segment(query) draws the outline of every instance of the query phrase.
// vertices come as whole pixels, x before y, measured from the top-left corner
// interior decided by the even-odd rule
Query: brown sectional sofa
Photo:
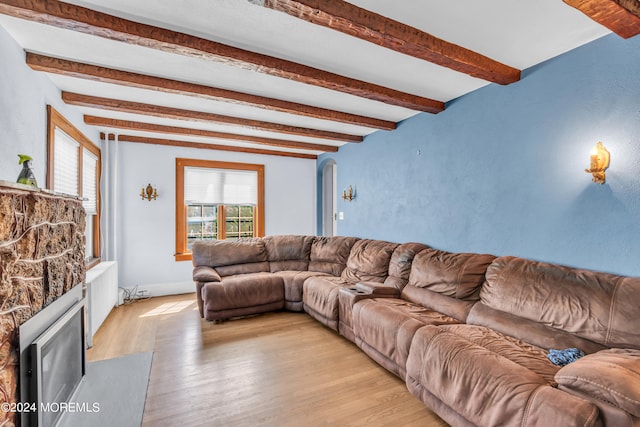
[[[453,426],[640,426],[640,279],[566,267],[514,257],[440,251],[419,243],[402,244],[349,237],[273,236],[246,240],[197,242],[193,247],[194,278],[201,317],[211,321],[281,309],[303,311],[350,340],[381,365],[407,382],[408,390]],[[588,355],[563,367],[554,365],[547,356],[549,349],[564,349],[576,347]]]

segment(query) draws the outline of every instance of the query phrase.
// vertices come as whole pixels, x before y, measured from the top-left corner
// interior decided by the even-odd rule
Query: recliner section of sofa
[[[455,328],[463,325],[450,326],[426,326],[415,333],[407,363],[407,374],[406,381],[409,391],[437,412],[439,416],[452,425],[501,426],[598,426],[598,409],[590,402],[552,387],[545,378],[523,364],[528,350],[534,353],[534,349],[521,348],[522,343],[512,343],[513,347],[501,343],[500,339],[488,346],[455,332]],[[514,352],[511,358],[504,356],[510,352]],[[491,342],[491,336],[485,336],[486,340]]]
[[[393,252],[389,264],[387,277],[382,284],[375,282],[358,283],[354,286],[340,289],[338,297],[339,308],[338,325],[338,330],[341,335],[355,343],[355,335],[353,331],[352,318],[352,311],[354,304],[360,300],[379,297],[390,298],[395,298],[399,297],[402,290],[408,282],[414,257],[421,251],[427,248],[425,244],[411,242],[398,245]]]
[[[375,240],[362,239],[355,242],[346,261],[346,265],[339,278],[335,277],[313,277],[304,282],[303,296],[304,310],[317,320],[333,330],[338,331],[339,315],[339,292],[341,288],[353,287],[360,282],[384,283],[388,275],[388,268],[392,255],[398,244]]]
[[[640,427],[640,279],[572,268],[507,256],[446,252],[418,243],[399,244],[351,237],[271,236],[260,239],[195,243],[193,247],[193,276],[201,316],[211,321],[281,309],[303,311],[356,344],[375,361],[404,380],[410,392],[453,426],[591,426]],[[561,368],[547,358],[548,349],[579,348],[588,356]]]
[[[198,305],[202,306],[201,315],[208,320],[219,320],[277,310],[284,307],[284,290],[282,278],[271,273],[264,240],[259,238],[231,241],[198,241],[192,246],[194,271],[193,277],[198,291]],[[219,280],[205,281],[212,278]]]
[[[413,261],[408,283],[403,289],[399,298],[379,298],[367,299],[356,303],[353,309],[352,321],[356,344],[368,355],[390,371],[404,379],[406,374],[406,362],[414,334],[425,325],[445,325],[465,322],[467,315],[474,303],[478,300],[486,269],[496,257],[490,255],[463,253],[453,253],[427,248],[418,253]]]
[[[597,425],[606,418],[597,414],[614,413],[625,406],[611,397],[615,395],[626,401],[640,401],[640,386],[629,388],[630,383],[640,384],[640,358],[628,355],[640,348],[640,278],[624,277],[513,257],[499,257],[488,267],[478,301],[470,311],[465,324],[423,328],[415,334],[407,363],[406,381],[410,391],[428,405],[436,405],[441,408],[440,417],[451,423],[461,416],[474,425],[527,425],[542,419],[549,425]],[[547,357],[547,349],[560,349],[577,347],[590,356],[562,368],[551,363]],[[626,355],[620,358],[628,376],[612,379],[611,371],[599,365],[598,360],[609,352],[622,351],[623,347]],[[628,424],[619,424],[619,419],[610,425],[631,426],[640,424],[640,419],[627,411]],[[452,399],[456,393],[466,393],[467,399]],[[571,372],[582,365],[590,367],[578,370],[579,375]],[[577,387],[570,377],[579,378]],[[510,395],[514,398],[508,401],[503,397]]]

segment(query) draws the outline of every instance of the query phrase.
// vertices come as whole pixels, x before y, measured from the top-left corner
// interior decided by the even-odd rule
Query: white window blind
[[[54,168],[53,191],[73,195],[78,195],[78,170],[79,166],[78,149],[79,144],[65,133],[56,127],[55,132],[54,155]]]
[[[96,183],[97,163],[97,157],[87,149],[83,149],[83,157],[82,166],[83,178],[82,190],[83,204],[87,215],[93,215],[97,214],[97,187]]]
[[[257,171],[232,170],[207,168],[186,167],[184,171],[184,199],[186,204],[195,203],[230,204],[249,204],[253,205],[257,204]]]

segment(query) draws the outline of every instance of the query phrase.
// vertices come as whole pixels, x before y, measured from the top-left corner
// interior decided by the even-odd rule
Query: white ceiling
[[[196,36],[251,51],[265,54],[416,95],[447,102],[490,83],[440,66],[393,51],[318,25],[242,0],[76,0],[68,2],[123,18]],[[559,0],[443,0],[350,0],[353,4],[409,25],[518,69],[525,69],[607,34],[608,30]],[[169,53],[11,17],[0,14],[0,23],[26,51],[90,64],[258,95],[397,122],[419,113],[413,110],[268,75],[219,62]],[[49,75],[54,84],[63,91],[205,112],[357,135],[367,135],[377,129],[196,97],[128,87],[53,74]],[[212,123],[179,120],[79,107],[85,114],[160,124],[339,146],[344,142],[265,131]],[[313,154],[319,151],[299,150],[232,141],[101,128],[105,132],[156,137]]]

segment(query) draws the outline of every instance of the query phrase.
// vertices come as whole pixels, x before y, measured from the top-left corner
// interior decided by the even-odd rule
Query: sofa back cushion
[[[488,326],[501,327],[496,313],[504,313],[521,318],[526,323],[540,324],[544,328],[534,328],[542,332],[516,338],[533,343],[544,340],[546,334],[567,333],[609,347],[640,348],[640,278],[627,277],[512,257],[500,257],[489,267],[480,296],[482,305],[493,310],[478,310],[490,313],[492,318],[481,314],[470,316],[469,320],[477,323],[481,322]]]
[[[452,253],[431,248],[427,248],[416,255],[413,261],[408,283],[400,296],[404,299],[451,316],[461,321],[465,321],[472,306],[479,298],[480,289],[483,285],[486,270],[496,257],[488,254],[462,253]]]
[[[351,249],[358,238],[353,237],[335,236],[329,237],[315,237],[311,246],[310,260],[308,269],[309,271],[326,273],[335,276],[340,276],[346,265]]]
[[[310,259],[311,247],[314,237],[310,236],[283,235],[281,236],[268,236],[263,239],[266,249],[271,272],[286,271],[307,271]]]
[[[428,247],[424,244],[411,242],[398,245],[392,255],[389,265],[388,272],[388,276],[385,280],[384,284],[393,286],[397,289],[402,290],[408,282],[411,270],[413,260],[417,254]]]
[[[192,260],[194,267],[205,265],[205,266],[214,267],[221,277],[239,274],[262,272],[270,272],[265,245],[262,238],[249,238],[251,239],[208,241],[195,241],[192,247]]]
[[[367,281],[383,283],[387,277],[389,265],[392,255],[398,244],[384,241],[364,239],[356,242],[353,246],[349,255],[346,266],[341,276],[343,280],[355,283],[362,281]]]

